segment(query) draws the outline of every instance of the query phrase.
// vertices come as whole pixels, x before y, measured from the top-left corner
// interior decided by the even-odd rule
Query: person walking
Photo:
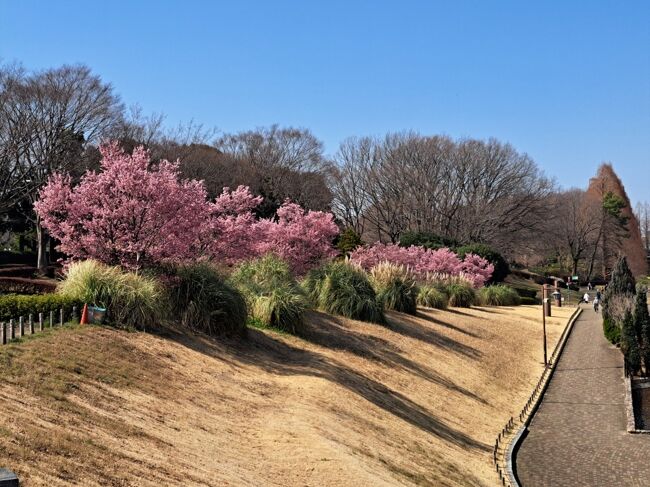
[[[598,297],[597,296],[594,300],[593,304],[594,310],[597,314],[599,310],[599,308],[600,301]]]
[[[583,297],[583,302],[588,304],[589,302],[590,297],[588,292],[586,292]]]

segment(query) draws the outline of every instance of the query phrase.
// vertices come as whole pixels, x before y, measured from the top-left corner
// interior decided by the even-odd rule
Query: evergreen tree
[[[634,314],[635,328],[640,339],[643,361],[645,368],[646,376],[650,371],[650,314],[648,310],[647,297],[647,289],[640,289],[636,296]]]
[[[622,325],[621,348],[624,355],[626,369],[630,374],[634,374],[640,370],[641,360],[641,355],[638,342],[633,315],[627,310]]]
[[[360,235],[351,227],[347,227],[346,229],[341,232],[336,243],[336,247],[340,252],[343,256],[347,256],[351,252],[364,243]]]
[[[611,320],[611,316],[609,312],[608,304],[610,303],[613,296],[627,294],[631,296],[635,295],[635,280],[627,263],[626,257],[622,256],[618,260],[614,269],[612,272],[610,281],[604,296],[604,301],[602,307],[603,318],[607,320]]]

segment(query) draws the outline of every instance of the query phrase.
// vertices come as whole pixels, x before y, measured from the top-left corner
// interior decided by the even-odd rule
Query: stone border
[[[549,372],[540,392],[533,404],[530,412],[522,423],[511,442],[508,444],[506,455],[506,470],[510,484],[514,487],[520,487],[516,474],[515,459],[518,448],[527,431],[528,427],[538,408],[545,394],[546,390],[555,370],[556,365],[563,351],[565,345],[572,330],[574,324],[582,312],[582,308],[577,307],[571,317],[551,356],[556,358],[550,364],[548,368]],[[546,369],[542,375],[543,379]]]
[[[632,392],[632,378],[629,376],[624,378],[625,388],[625,404],[627,419],[627,432],[634,434],[650,434],[650,430],[644,429],[637,429],[634,410],[634,404]],[[647,380],[638,381],[646,387],[650,387]]]

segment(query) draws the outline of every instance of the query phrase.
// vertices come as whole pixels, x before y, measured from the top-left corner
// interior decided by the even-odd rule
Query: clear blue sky
[[[96,2],[0,0],[0,57],[7,61],[20,60],[27,68],[38,69],[68,63],[85,63],[111,83],[127,104],[139,103],[146,112],[166,112],[170,125],[191,119],[230,132],[276,123],[310,128],[333,154],[341,140],[350,135],[377,135],[410,128],[425,134],[446,134],[456,137],[496,138],[509,142],[532,157],[564,186],[584,186],[602,160],[612,161],[633,200],[650,200],[650,1],[451,1],[258,1],[119,1]]]

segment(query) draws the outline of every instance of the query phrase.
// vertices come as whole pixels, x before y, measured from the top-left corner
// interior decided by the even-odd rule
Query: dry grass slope
[[[310,312],[307,334],[302,338],[251,329],[249,341],[237,343],[171,335],[157,336],[90,327],[64,329],[0,349],[0,464],[16,471],[26,487],[40,485],[175,485],[284,486],[495,485],[490,449],[498,430],[520,408],[541,370],[539,306],[436,311],[420,310],[417,316],[389,313],[390,328]],[[563,308],[548,326],[553,345],[572,309]]]

